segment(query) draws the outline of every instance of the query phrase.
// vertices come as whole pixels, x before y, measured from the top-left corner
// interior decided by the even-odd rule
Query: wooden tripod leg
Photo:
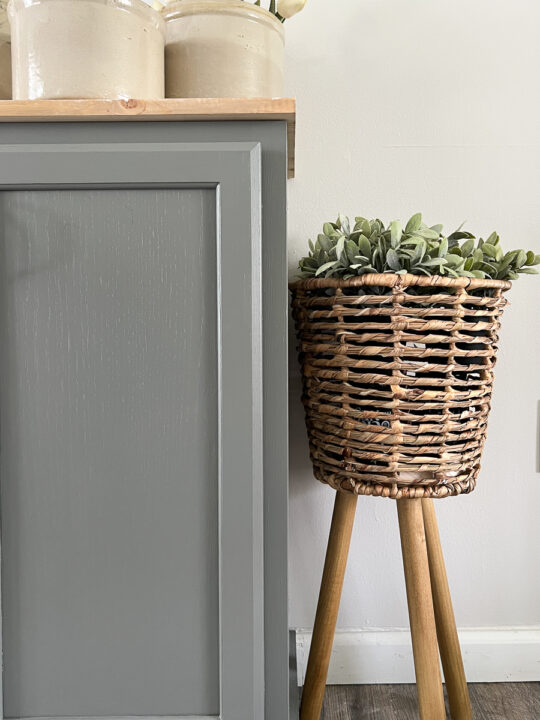
[[[328,670],[344,578],[357,501],[357,496],[351,493],[337,492],[335,502],[325,562],[304,685],[300,713],[300,720],[319,720],[321,714]]]
[[[442,550],[433,500],[429,499],[423,499],[422,504],[434,608],[438,640],[452,720],[472,720],[472,713],[451,598]]]
[[[397,505],[410,623],[415,667],[420,719],[425,720],[442,720],[446,717],[437,643],[435,622],[421,500],[417,499],[399,499]]]

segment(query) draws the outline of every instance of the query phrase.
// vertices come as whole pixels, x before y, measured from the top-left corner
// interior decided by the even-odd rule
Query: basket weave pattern
[[[367,274],[347,280],[309,279],[290,284],[303,378],[303,402],[315,477],[337,490],[395,498],[442,497],[471,492],[475,486],[486,435],[501,314],[507,302],[502,293],[512,285],[506,281],[385,274]]]

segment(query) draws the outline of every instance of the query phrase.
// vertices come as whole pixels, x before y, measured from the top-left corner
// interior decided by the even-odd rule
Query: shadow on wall
[[[289,309],[289,439],[290,445],[289,458],[289,466],[291,482],[290,490],[291,496],[297,497],[309,493],[313,488],[313,484],[318,482],[313,476],[312,467],[309,455],[309,450],[305,420],[304,409],[301,401],[302,389],[302,383],[297,350],[297,341],[294,329],[294,325]]]
[[[536,472],[540,474],[540,399],[537,405],[537,415],[536,438],[537,460],[536,467]]]

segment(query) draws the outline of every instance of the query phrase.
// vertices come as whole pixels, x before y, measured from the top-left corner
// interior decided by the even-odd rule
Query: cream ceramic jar
[[[166,42],[165,57],[166,97],[275,97],[283,95],[284,68],[284,26],[275,16],[264,9],[242,0],[178,0],[167,5],[163,13],[166,21]]]
[[[9,0],[8,10],[11,26],[14,99],[59,98],[159,99],[164,97],[164,22],[160,14],[140,0]]]
[[[7,4],[7,0],[0,0],[0,100],[5,99],[11,99],[11,54],[10,31],[6,8]]]

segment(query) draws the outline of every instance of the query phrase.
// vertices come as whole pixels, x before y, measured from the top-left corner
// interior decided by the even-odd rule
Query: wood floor
[[[323,712],[321,720],[418,720],[416,689],[414,685],[361,685],[357,686],[331,686],[327,688]],[[498,683],[494,684],[471,684],[469,687],[475,720],[540,720],[540,683]]]

